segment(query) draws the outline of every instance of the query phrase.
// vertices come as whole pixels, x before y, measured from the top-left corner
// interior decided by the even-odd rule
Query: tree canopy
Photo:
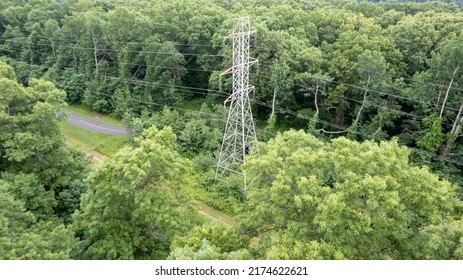
[[[75,202],[71,203],[73,199],[79,201],[82,190],[75,192],[73,186],[81,181],[86,173],[88,162],[81,153],[67,146],[57,124],[63,117],[62,109],[65,105],[65,93],[57,89],[51,82],[42,80],[31,80],[26,88],[18,83],[13,68],[0,60],[0,109],[0,122],[1,126],[0,137],[0,213],[1,228],[0,233],[0,259],[68,259],[75,242],[74,232],[68,229],[64,222],[69,223],[71,215],[76,208]],[[64,196],[70,199],[64,200]]]
[[[183,185],[189,183],[186,179],[178,174],[186,174],[188,163],[177,153],[173,150],[175,143],[175,136],[169,128],[161,130],[151,127],[143,132],[141,136],[135,139],[135,148],[122,148],[113,160],[106,163],[89,176],[87,192],[83,195],[81,207],[81,211],[75,214],[75,231],[82,238],[81,247],[81,252],[77,252],[78,256],[87,259],[161,259],[167,256],[171,242],[174,236],[186,231],[194,224],[195,216],[187,196],[182,193]]]
[[[271,0],[224,1],[220,0],[61,0],[3,0],[0,4],[0,206],[0,259],[449,259],[463,259],[463,226],[461,202],[463,198],[463,15],[461,1],[431,1]],[[219,76],[232,65],[232,46],[224,37],[230,32],[233,17],[249,16],[255,33],[251,39],[250,56],[260,61],[249,70],[250,84],[256,87],[250,94],[260,150],[242,167],[246,172],[250,192],[244,194],[241,177],[233,175],[216,182],[214,174],[227,114],[226,102],[233,84],[231,75]],[[100,114],[108,114],[122,121],[133,133],[126,147],[97,166],[63,134],[67,103]]]

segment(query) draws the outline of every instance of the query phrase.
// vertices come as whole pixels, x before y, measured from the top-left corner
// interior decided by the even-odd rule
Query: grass
[[[102,155],[108,157],[113,157],[119,149],[126,145],[130,142],[130,137],[117,135],[112,135],[100,133],[88,130],[74,125],[67,122],[61,122],[59,125],[62,132],[66,136],[67,141],[70,145],[81,149],[88,154],[95,156]]]
[[[193,199],[197,202],[198,208],[199,213],[204,216],[213,221],[222,223],[228,226],[232,226],[234,223],[233,217],[229,215],[210,206],[203,202],[208,195],[205,189],[198,186],[194,187],[195,184],[185,184],[182,191],[186,193]],[[193,178],[189,178],[190,180],[194,180]]]
[[[95,162],[102,164],[106,156],[110,158],[116,154],[118,150],[126,145],[130,142],[130,137],[125,136],[104,134],[88,130],[64,121],[59,124],[59,126],[67,141],[70,145],[80,149],[92,157]],[[198,201],[198,208],[199,213],[216,222],[220,222],[230,226],[234,223],[233,217],[215,209],[203,203]],[[79,106],[69,106],[67,110],[83,116],[106,124],[123,126],[122,122],[111,117],[102,115],[99,119],[94,116],[95,113],[89,111],[83,107]],[[188,109],[199,108],[203,102],[196,101],[187,104]],[[202,195],[206,195],[197,190],[187,190],[197,194],[192,196],[197,200]]]
[[[202,104],[206,101],[204,98],[196,98],[194,99],[186,101],[186,102],[180,106],[183,109],[191,111],[200,111],[201,109]]]
[[[122,121],[108,115],[105,115],[101,113],[98,113],[91,111],[84,107],[79,105],[69,105],[66,109],[67,111],[75,113],[85,117],[105,124],[112,125],[120,126],[124,126],[124,124]]]
[[[70,145],[82,150],[87,154],[91,156],[94,161],[100,164],[104,162],[105,157],[113,157],[117,152],[121,148],[128,144],[130,140],[130,137],[125,136],[104,134],[84,129],[67,122],[60,122],[59,127]],[[230,226],[234,223],[233,217],[215,209],[203,203],[198,201],[198,208],[199,213],[205,216],[209,219],[216,222],[220,222]]]

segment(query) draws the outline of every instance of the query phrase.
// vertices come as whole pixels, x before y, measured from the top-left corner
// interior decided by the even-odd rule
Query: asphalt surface
[[[70,123],[89,130],[106,134],[120,135],[129,136],[131,135],[131,131],[124,127],[105,124],[82,116],[74,113],[70,113],[70,115],[67,121]]]

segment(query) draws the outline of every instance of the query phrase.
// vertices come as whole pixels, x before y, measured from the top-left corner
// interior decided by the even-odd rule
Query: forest
[[[360,259],[463,259],[463,4],[462,0],[432,1],[280,0],[1,0],[0,5],[0,259],[123,259],[190,260],[319,259],[323,260]],[[259,62],[251,67],[249,84],[256,88],[250,95],[258,142],[258,152],[249,156],[243,167],[251,184],[244,193],[242,177],[232,173],[220,181],[214,179],[227,116],[223,101],[231,94],[232,76],[219,76],[232,65],[232,45],[223,38],[230,33],[233,19],[248,15],[254,32],[249,54]],[[70,142],[63,127],[73,106],[116,119],[132,130],[132,135],[121,140],[122,145],[98,163]],[[220,216],[210,216],[205,208]]]

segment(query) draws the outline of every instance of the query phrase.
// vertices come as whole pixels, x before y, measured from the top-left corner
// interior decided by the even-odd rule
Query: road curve
[[[119,135],[130,136],[132,132],[127,128],[121,126],[117,126],[105,124],[82,116],[71,112],[69,112],[70,115],[67,121],[70,123],[83,128],[97,132],[108,134]]]

